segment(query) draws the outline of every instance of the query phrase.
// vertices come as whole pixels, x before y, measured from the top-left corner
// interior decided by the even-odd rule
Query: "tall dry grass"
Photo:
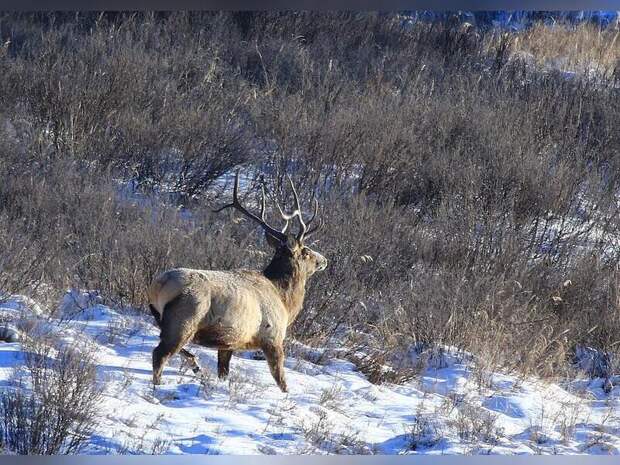
[[[557,69],[563,71],[584,74],[590,73],[601,74],[611,77],[620,70],[620,29],[616,27],[603,28],[591,23],[584,22],[576,25],[559,24],[552,26],[538,23],[517,34],[512,34],[510,38],[510,52],[512,56],[524,59],[534,65],[544,69]],[[494,47],[501,39],[499,33],[490,42],[489,46]]]

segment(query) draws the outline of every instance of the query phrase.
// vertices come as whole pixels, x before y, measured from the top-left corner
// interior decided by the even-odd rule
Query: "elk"
[[[182,268],[169,270],[157,276],[148,290],[149,306],[161,330],[159,343],[153,352],[153,384],[160,385],[163,368],[170,357],[180,352],[191,364],[195,373],[200,370],[193,355],[183,347],[190,342],[218,350],[218,377],[223,380],[228,374],[233,351],[262,349],[273,377],[282,392],[287,391],[283,365],[284,359],[283,344],[288,328],[302,309],[307,279],[313,274],[326,268],[327,259],[304,244],[305,240],[322,226],[319,220],[313,229],[308,228],[317,216],[318,202],[314,198],[314,214],[306,224],[303,218],[299,199],[292,180],[288,177],[295,203],[294,213],[285,214],[276,201],[276,206],[286,225],[281,230],[270,226],[265,219],[265,190],[263,185],[259,216],[246,209],[238,200],[239,174],[237,170],[234,183],[232,203],[221,206],[215,213],[231,207],[258,224],[263,229],[268,243],[274,250],[273,258],[262,272],[249,270],[219,271]],[[287,232],[290,220],[298,221],[299,229],[296,235]]]

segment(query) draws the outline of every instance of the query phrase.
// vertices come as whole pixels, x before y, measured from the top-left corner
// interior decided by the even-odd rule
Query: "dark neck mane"
[[[305,274],[301,272],[297,264],[292,258],[281,253],[277,253],[263,272],[263,275],[271,281],[276,287],[289,314],[289,325],[293,322],[301,310],[305,294],[305,288],[306,278]]]

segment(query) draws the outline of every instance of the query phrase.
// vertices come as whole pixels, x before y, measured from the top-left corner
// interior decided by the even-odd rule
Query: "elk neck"
[[[263,275],[273,283],[278,290],[282,300],[289,314],[289,325],[295,320],[302,308],[305,295],[305,287],[307,276],[301,271],[299,266],[293,258],[282,254],[277,253],[263,272]]]

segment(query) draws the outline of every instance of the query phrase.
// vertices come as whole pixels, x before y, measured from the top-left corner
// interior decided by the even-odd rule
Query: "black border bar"
[[[547,11],[586,10],[620,10],[620,0],[521,0],[405,0],[251,0],[46,0],[0,0],[0,10],[9,11],[39,11],[72,10],[79,11],[124,11],[147,10],[164,11],[179,10],[339,10],[392,11],[415,10],[432,10],[436,11],[459,10],[481,11],[498,10],[543,10]]]

